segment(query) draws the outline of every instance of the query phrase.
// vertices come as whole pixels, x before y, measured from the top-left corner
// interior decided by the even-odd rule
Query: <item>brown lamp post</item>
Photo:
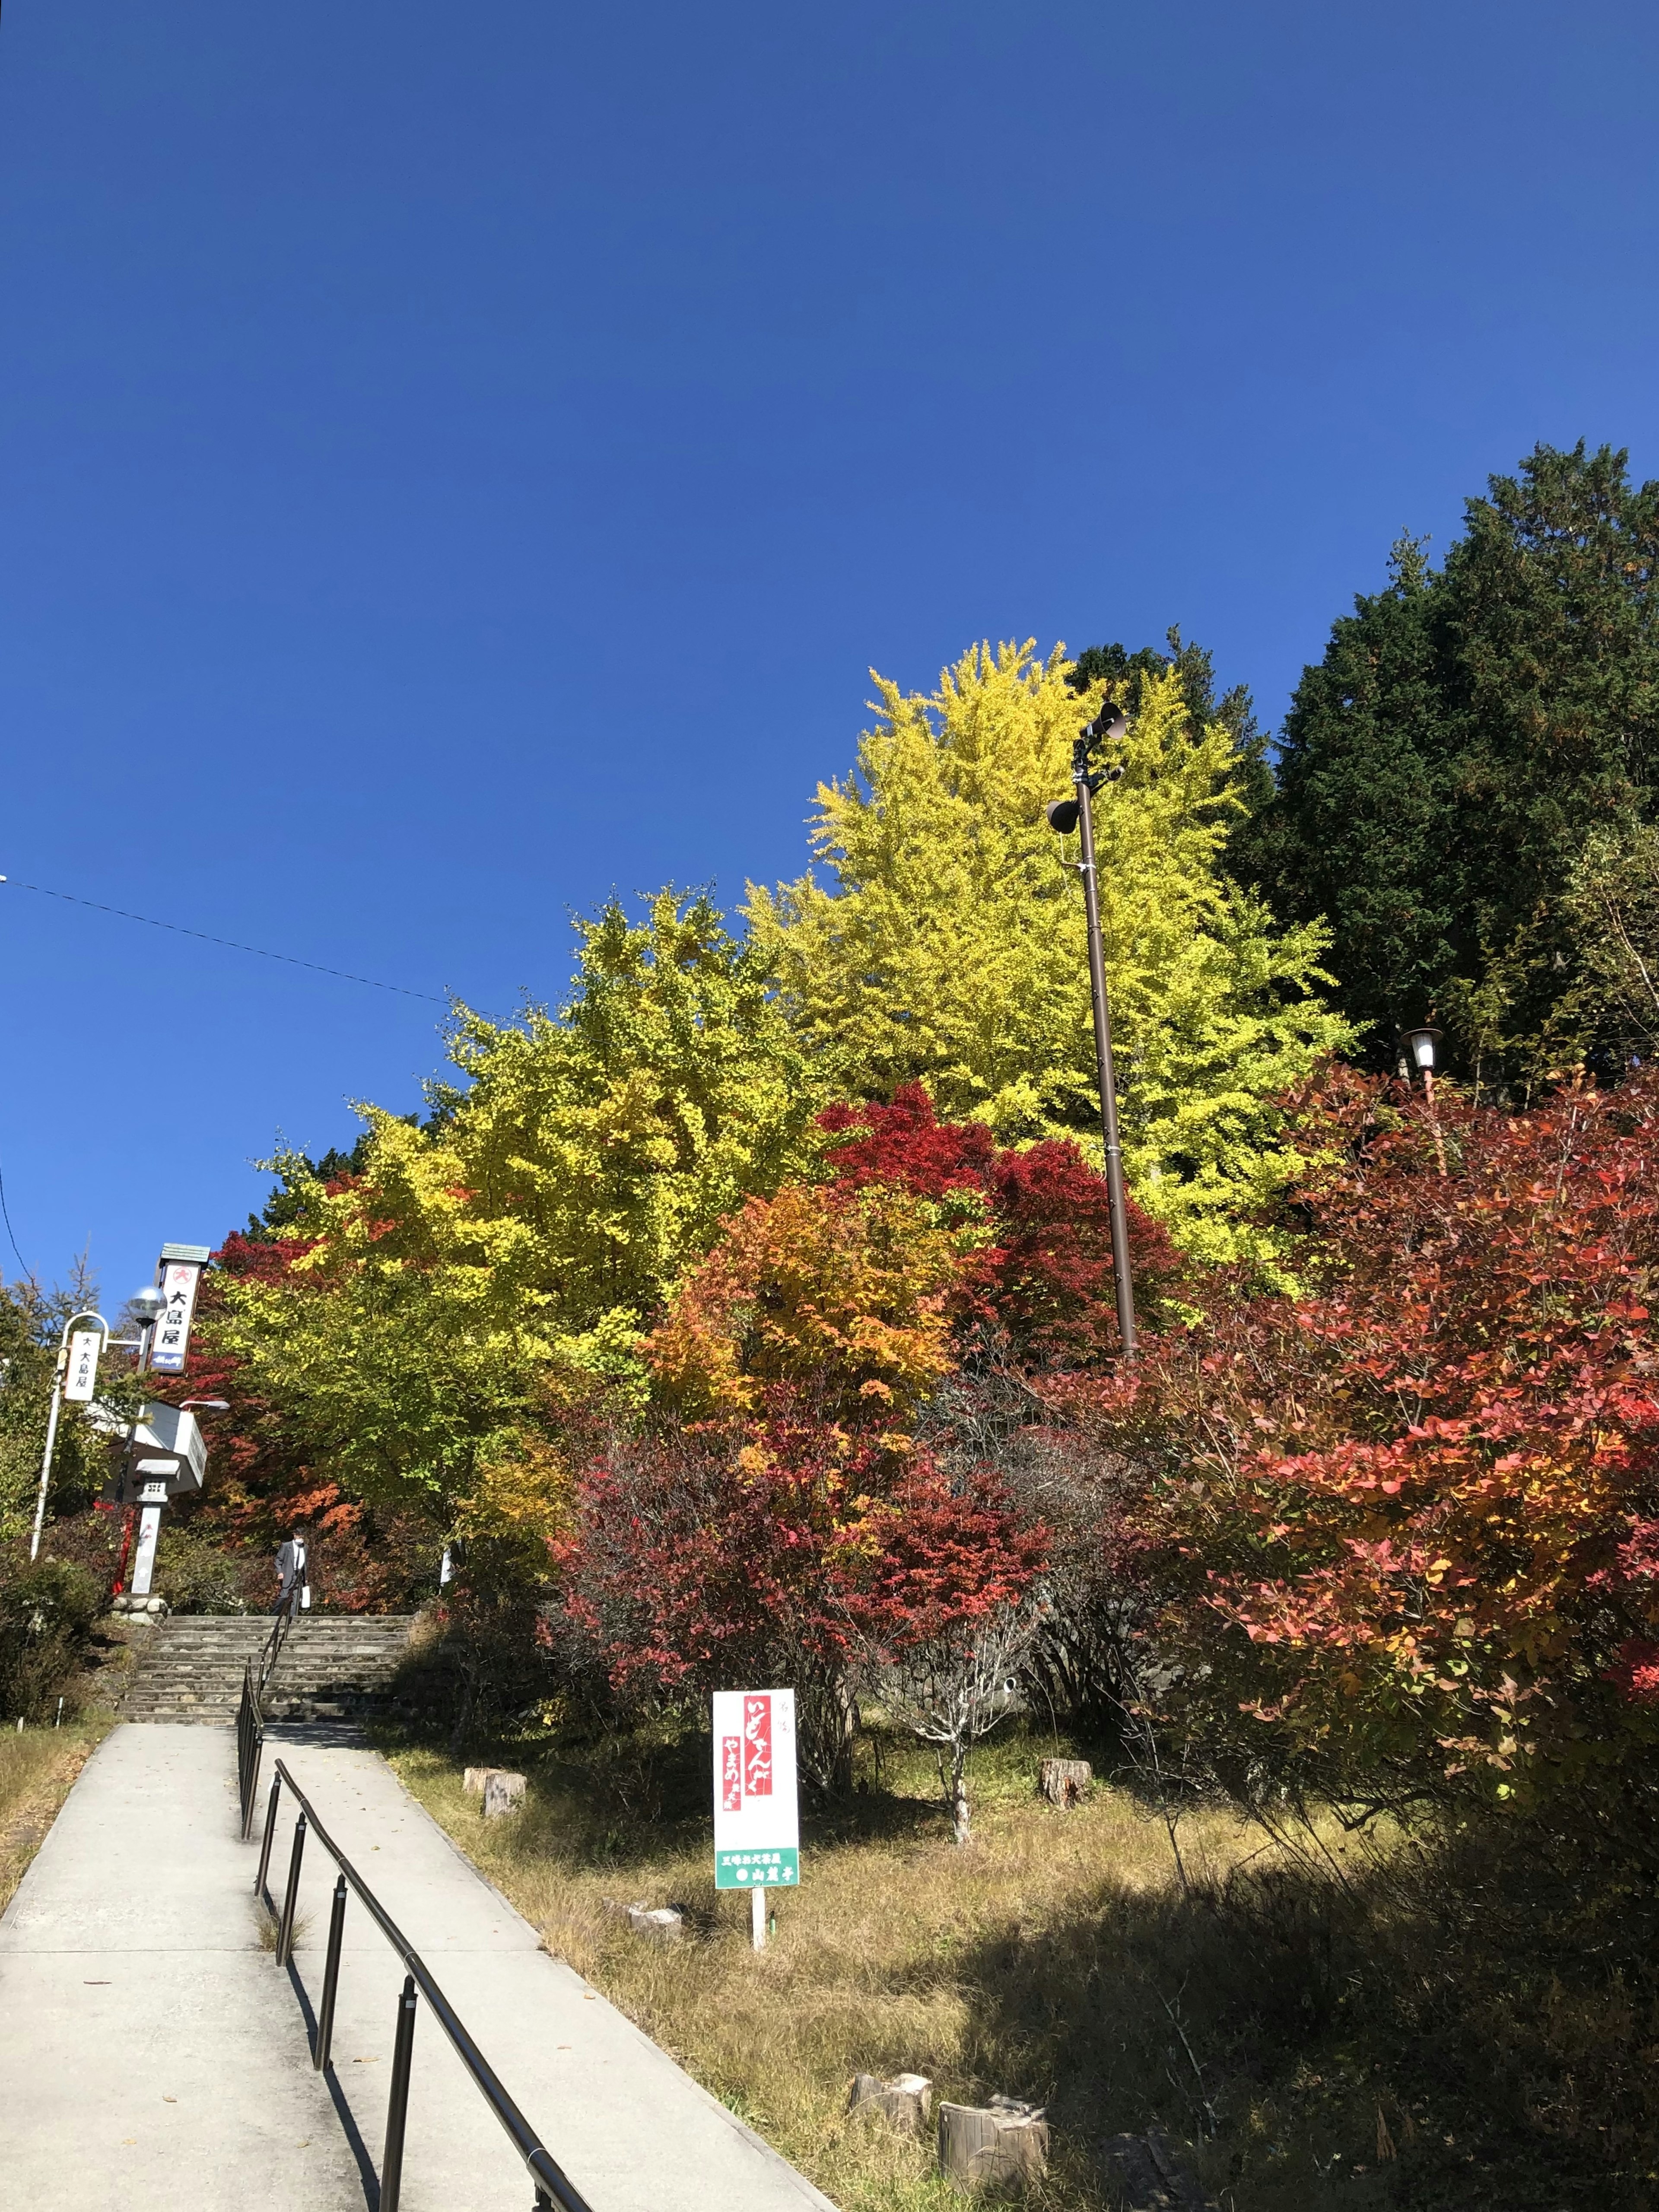
[[[1091,809],[1092,794],[1103,784],[1117,781],[1123,773],[1121,764],[1090,765],[1097,746],[1121,743],[1127,733],[1125,713],[1109,700],[1103,704],[1097,720],[1084,727],[1074,742],[1073,757],[1073,798],[1051,802],[1045,811],[1051,827],[1061,836],[1079,832],[1081,847],[1079,867],[1085,890],[1089,963],[1097,1079],[1109,1200],[1111,1244],[1121,1357],[1128,1364],[1137,1358],[1137,1338],[1111,1042],[1109,1012],[1104,969]]]

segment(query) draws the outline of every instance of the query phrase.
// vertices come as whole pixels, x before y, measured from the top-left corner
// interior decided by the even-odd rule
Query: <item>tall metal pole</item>
[[[64,1378],[67,1365],[67,1342],[58,1354],[54,1382],[30,1545],[30,1561],[37,1559],[42,1534],[52,1459],[62,1400]]]
[[[1117,1315],[1122,1358],[1128,1364],[1136,1360],[1138,1347],[1111,1042],[1109,1012],[1104,969],[1091,809],[1091,783],[1082,744],[1074,758],[1074,778],[1081,848],[1081,869],[1085,896],[1088,946],[1096,1055],[1110,1212],[1110,1229]]]

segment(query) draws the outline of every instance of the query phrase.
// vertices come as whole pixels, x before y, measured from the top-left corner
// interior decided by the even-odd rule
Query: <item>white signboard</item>
[[[165,1303],[155,1326],[149,1364],[159,1372],[181,1372],[184,1369],[195,1298],[202,1267],[194,1262],[167,1261],[163,1264],[159,1284]]]
[[[64,1389],[65,1398],[70,1401],[90,1402],[95,1395],[98,1364],[103,1341],[100,1330],[75,1330],[70,1337],[67,1376]]]
[[[799,1880],[795,1700],[792,1689],[714,1692],[713,1699],[713,1765],[716,1889],[751,1889],[798,1885]]]
[[[140,1516],[139,1534],[131,1589],[134,1596],[148,1596],[151,1592],[154,1566],[161,1510],[161,1504],[149,1503],[143,1505]]]

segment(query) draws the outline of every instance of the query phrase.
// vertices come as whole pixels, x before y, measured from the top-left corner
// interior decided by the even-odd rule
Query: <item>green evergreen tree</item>
[[[1119,642],[1085,648],[1078,656],[1070,681],[1080,694],[1100,681],[1107,684],[1111,697],[1132,714],[1140,711],[1143,690],[1149,678],[1162,678],[1172,666],[1179,678],[1191,732],[1195,735],[1212,724],[1220,723],[1231,738],[1235,757],[1231,781],[1234,806],[1229,818],[1229,847],[1224,849],[1224,862],[1245,820],[1271,801],[1276,787],[1267,757],[1268,740],[1255,718],[1253,697],[1247,685],[1238,684],[1217,698],[1213,655],[1205,647],[1184,641],[1177,625],[1167,631],[1165,649],[1146,647],[1132,651]]]
[[[1659,644],[1652,594],[1659,536],[1659,483],[1630,483],[1624,452],[1538,447],[1514,477],[1493,477],[1438,574],[1429,570],[1419,540],[1396,543],[1389,585],[1334,625],[1323,659],[1304,672],[1284,729],[1275,799],[1239,830],[1233,863],[1287,918],[1328,917],[1343,1008],[1383,1054],[1396,1024],[1437,1015],[1457,1065],[1525,1089],[1614,1042],[1586,981],[1585,904],[1567,891],[1588,837],[1653,818],[1659,745]]]

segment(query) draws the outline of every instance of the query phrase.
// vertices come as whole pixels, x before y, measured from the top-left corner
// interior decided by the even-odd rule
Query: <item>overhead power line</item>
[[[198,930],[146,916],[46,887],[19,882],[0,874],[0,884],[9,884],[15,887],[217,945],[380,990],[445,1006],[450,1002],[445,997],[368,978],[292,956],[252,946]]]
[[[3,1218],[8,1240],[25,1278],[33,1279],[33,1273],[19,1249],[11,1224],[5,1195],[3,1174],[0,1172],[0,1218]]]

